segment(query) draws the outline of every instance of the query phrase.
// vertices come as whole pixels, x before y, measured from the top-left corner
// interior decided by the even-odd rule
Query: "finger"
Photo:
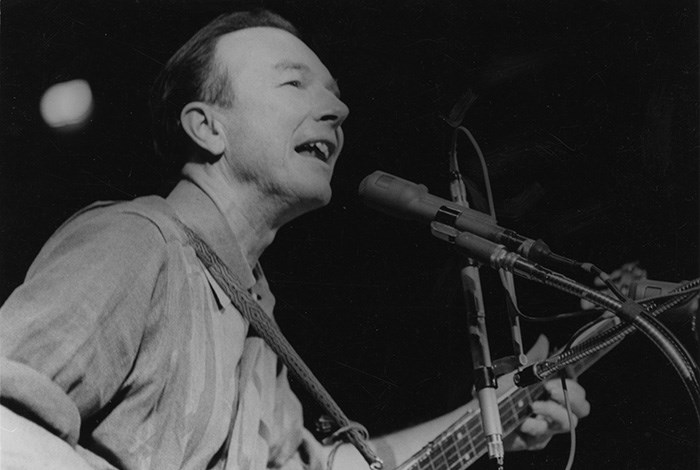
[[[553,401],[536,401],[531,406],[534,414],[541,415],[549,424],[549,430],[555,433],[567,432],[573,427],[575,428],[578,423],[578,417],[572,412],[570,416],[570,420],[566,409]]]
[[[545,389],[551,398],[560,403],[564,404],[564,396],[561,379],[553,379],[545,382],[544,385]],[[577,382],[571,379],[566,379],[566,385],[570,400],[576,399],[578,400],[585,399],[586,393],[584,388]]]
[[[540,450],[545,447],[551,438],[551,437],[544,439],[524,434],[519,431],[517,431],[504,438],[504,447],[506,451]]]
[[[521,433],[530,436],[539,436],[552,433],[549,430],[549,423],[544,419],[540,417],[527,417],[520,426],[519,430]]]
[[[549,442],[555,433],[549,429],[549,423],[541,417],[528,417],[521,425],[516,434],[517,438],[515,442],[517,448],[531,450],[539,450],[545,447]]]
[[[582,418],[588,416],[590,412],[590,404],[586,399],[586,390],[577,382],[570,379],[566,379],[568,398],[572,411],[577,417]],[[549,394],[550,399],[562,405],[566,403],[560,380],[552,380],[545,383],[545,388]]]
[[[579,418],[583,418],[589,415],[591,410],[590,402],[586,398],[586,389],[574,380],[566,379],[567,395],[572,412]],[[561,392],[562,402],[565,406],[566,401],[564,399],[564,391],[560,389]]]

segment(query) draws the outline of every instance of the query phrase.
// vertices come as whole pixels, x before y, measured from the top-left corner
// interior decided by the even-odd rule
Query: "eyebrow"
[[[289,61],[282,61],[274,65],[274,69],[279,71],[283,71],[292,70],[299,71],[303,73],[309,74],[311,73],[311,69],[308,65],[301,63]],[[332,78],[332,79],[326,86],[329,90],[335,94],[340,99],[340,90],[338,85],[338,81],[336,78]]]

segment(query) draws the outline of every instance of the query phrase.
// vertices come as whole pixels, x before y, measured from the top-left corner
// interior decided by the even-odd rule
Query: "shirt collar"
[[[232,228],[212,199],[198,186],[191,181],[182,179],[176,186],[166,199],[182,222],[201,236],[238,278],[244,288],[249,289],[255,285],[256,281],[252,268],[247,261]]]

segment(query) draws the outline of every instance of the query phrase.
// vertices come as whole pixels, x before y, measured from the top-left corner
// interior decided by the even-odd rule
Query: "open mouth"
[[[335,145],[329,141],[321,140],[317,140],[315,141],[308,141],[294,148],[298,154],[314,157],[326,163],[335,150]]]

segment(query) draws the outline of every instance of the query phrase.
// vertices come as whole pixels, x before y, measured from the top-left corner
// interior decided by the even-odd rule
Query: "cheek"
[[[337,130],[338,146],[337,153],[340,154],[343,148],[344,144],[344,132],[343,130],[340,126]]]
[[[257,97],[250,93],[238,95],[230,121],[229,131],[227,135],[229,143],[236,152],[243,152],[257,156],[271,164],[280,164],[280,154],[285,155],[293,151],[295,131],[303,125],[308,114],[304,112],[309,107],[304,98],[282,95],[278,91],[260,90]]]

